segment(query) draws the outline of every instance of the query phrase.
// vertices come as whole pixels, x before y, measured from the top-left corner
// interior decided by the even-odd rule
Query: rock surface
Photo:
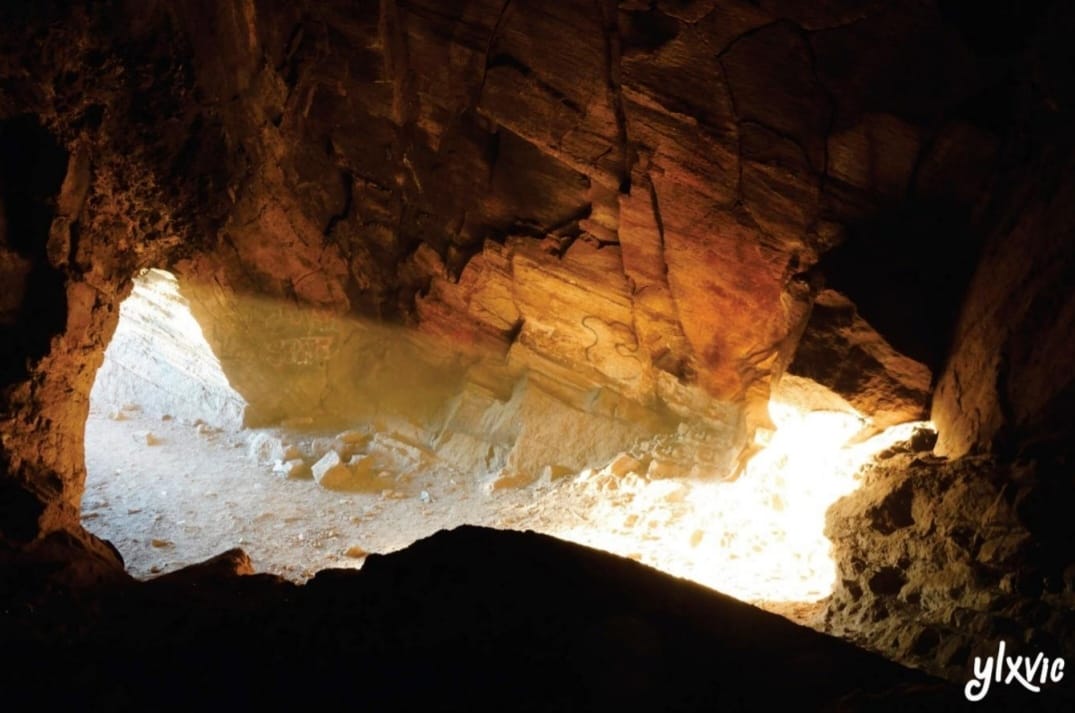
[[[0,672],[10,709],[108,706],[134,710],[159,702],[162,689],[170,691],[170,704],[183,709],[212,704],[235,710],[337,710],[353,708],[357,696],[377,710],[527,708],[738,710],[805,709],[871,710],[876,696],[897,707],[960,708],[961,690],[752,607],[621,558],[535,534],[465,527],[437,534],[391,555],[367,555],[362,571],[325,571],[301,587],[267,575],[252,575],[240,550],[150,581],[116,587],[92,600],[32,599],[33,593],[5,594],[4,609],[21,613],[6,640],[25,654]],[[55,673],[34,665],[47,657],[73,684],[56,686]],[[21,616],[33,602],[37,616]]]
[[[314,480],[323,487],[331,489],[346,489],[352,486],[356,478],[352,465],[343,461],[339,454],[335,451],[331,451],[311,466],[311,470]]]
[[[839,580],[828,613],[829,630],[858,640],[896,660],[954,680],[966,679],[972,657],[992,655],[1000,638],[1006,640],[1013,654],[1075,657],[1075,594],[1069,574],[1074,565],[1070,546],[1075,530],[1068,514],[1050,507],[1050,502],[1071,502],[1075,495],[1066,463],[1029,460],[1008,465],[984,456],[949,461],[929,454],[930,441],[893,447],[866,471],[862,488],[836,502],[828,511],[826,534],[833,542]]]
[[[1075,190],[1070,161],[1063,155],[1038,155],[1034,167],[1007,179],[1026,186],[1017,195],[995,202],[992,216],[997,222],[969,289],[955,336],[955,348],[937,385],[931,416],[942,432],[937,451],[953,457],[974,451],[998,449],[1011,455],[1023,449],[1052,451],[1070,448],[1075,412],[1075,282],[1075,254],[1070,237],[1075,226],[1071,211]]]
[[[310,466],[305,463],[302,459],[290,459],[292,460],[279,461],[275,464],[273,470],[284,477],[292,479],[306,479],[312,477],[312,472]]]
[[[866,415],[875,427],[880,429],[903,422],[921,420],[926,416],[931,392],[931,374],[926,366],[897,352],[871,327],[859,316],[853,303],[835,290],[824,290],[816,298],[810,318],[788,370],[791,374],[811,379],[842,397],[860,413]]]
[[[11,527],[25,535],[76,524],[83,454],[66,447],[84,422],[88,388],[130,277],[145,266],[173,269],[229,380],[250,404],[252,421],[288,418],[286,405],[344,382],[317,368],[340,345],[312,314],[302,325],[280,323],[269,300],[257,316],[235,306],[240,297],[259,295],[341,315],[393,320],[503,350],[537,371],[579,370],[591,387],[608,384],[643,405],[711,399],[737,451],[769,420],[764,410],[771,386],[793,356],[817,288],[811,272],[844,236],[862,248],[874,243],[866,229],[897,209],[939,204],[968,238],[952,263],[966,264],[978,241],[981,196],[1007,194],[988,157],[1008,155],[1013,125],[997,107],[1010,100],[1023,115],[1070,108],[1051,53],[1060,35],[1022,24],[1013,45],[1027,50],[1027,65],[1014,50],[997,57],[979,43],[1009,25],[991,14],[978,24],[928,4],[848,10],[838,3],[802,13],[782,4],[696,3],[657,6],[513,3],[506,7],[408,2],[347,8],[323,5],[306,13],[273,4],[199,8],[152,2],[123,7],[10,5],[2,45],[0,116],[9,145],[26,147],[5,165],[3,269],[15,288],[3,310],[13,335],[5,412],[15,435],[4,446],[11,497],[33,503]],[[887,268],[844,293],[895,333],[914,316],[916,302],[878,298],[888,286],[907,282]],[[1018,77],[1036,73],[1048,98],[1010,97],[995,73],[1002,64]],[[954,304],[943,303],[929,332],[945,333]],[[926,295],[947,277],[937,271],[924,274]],[[50,424],[43,448],[34,432],[38,422]],[[31,166],[42,167],[31,182],[17,179]]]
[[[818,343],[808,321],[824,276],[884,340],[838,330],[813,364],[880,362],[834,391],[884,421],[917,412],[924,374],[900,354],[939,374],[932,406],[940,452],[954,457],[982,449],[1012,459],[1069,455],[1072,436],[1071,162],[1073,157],[1072,8],[1063,2],[964,8],[958,3],[623,2],[400,2],[358,3],[0,3],[0,321],[0,543],[6,558],[38,557],[8,583],[40,565],[95,586],[119,574],[119,561],[78,526],[88,397],[132,277],[146,267],[172,271],[228,380],[248,402],[251,424],[321,415],[295,412],[296,402],[354,415],[356,376],[356,318],[388,323],[502,360],[490,377],[469,361],[396,359],[423,350],[398,345],[368,375],[398,385],[367,406],[399,416],[393,433],[433,436],[465,466],[525,479],[549,466],[577,467],[594,443],[613,457],[642,430],[660,440],[687,414],[716,426],[687,440],[700,447],[652,460],[646,472],[681,475],[700,460],[725,473],[767,420],[768,397],[800,344]],[[958,533],[923,532],[922,576],[956,577],[980,614],[999,590],[940,567],[936,552],[951,547],[953,563],[999,563],[1020,550],[1024,530],[1050,553],[1058,501],[1047,487],[1028,512],[965,552]],[[880,603],[898,598],[911,582],[898,556],[879,541],[906,531],[902,480],[895,475],[863,497],[900,506],[836,538],[867,557],[850,578]],[[967,508],[981,505],[974,488],[1008,492],[992,480],[1017,466],[981,470],[971,460],[938,467],[953,490],[930,492],[933,509],[968,489]],[[628,657],[663,645],[633,619],[596,625],[617,643],[593,654]],[[573,430],[564,452],[549,458],[534,445],[564,435],[537,417],[552,414]],[[451,408],[410,415],[416,393]],[[913,651],[931,652],[932,636],[905,629]],[[44,658],[45,646],[27,636],[27,661]]]
[[[243,424],[246,403],[231,386],[204,338],[201,328],[194,319],[174,277],[166,272],[154,269],[145,271],[134,277],[132,293],[120,306],[121,318],[105,353],[103,362],[96,376],[90,398],[95,403],[116,405],[134,402],[151,415],[203,421],[205,426],[235,429]]]

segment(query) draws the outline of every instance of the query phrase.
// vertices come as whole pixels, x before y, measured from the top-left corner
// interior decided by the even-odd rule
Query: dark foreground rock
[[[626,560],[540,535],[463,527],[428,538],[390,556],[371,555],[362,571],[324,571],[301,587],[267,575],[241,575],[245,566],[195,566],[185,575],[114,585],[91,596],[71,590],[8,592],[3,621],[8,662],[1,677],[5,710],[203,710],[446,709],[923,710],[958,709],[967,706],[958,688],[719,594]]]

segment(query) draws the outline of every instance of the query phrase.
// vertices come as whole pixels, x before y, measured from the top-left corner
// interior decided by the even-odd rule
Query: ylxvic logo
[[[1052,660],[1040,653],[1034,658],[1027,656],[1006,656],[1006,642],[1000,641],[997,656],[987,656],[983,664],[981,657],[975,656],[973,666],[974,677],[966,683],[964,690],[965,697],[970,701],[975,702],[982,700],[988,693],[992,682],[1008,685],[1014,682],[1019,683],[1027,690],[1036,693],[1041,691],[1040,685],[1048,683],[1058,683],[1063,679],[1065,662],[1061,656]]]

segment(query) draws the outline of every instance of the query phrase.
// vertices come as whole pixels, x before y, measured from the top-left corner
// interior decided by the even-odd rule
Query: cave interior
[[[0,629],[9,661],[0,668],[0,701],[6,710],[295,709],[1071,710],[1075,689],[1062,667],[1075,653],[1075,470],[1075,44],[1075,8],[1064,2],[689,0],[415,0],[51,2],[0,2]],[[1004,680],[999,649],[1041,667]],[[1000,658],[991,687],[977,670],[988,656]]]

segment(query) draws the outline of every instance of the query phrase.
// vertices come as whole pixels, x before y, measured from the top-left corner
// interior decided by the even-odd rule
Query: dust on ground
[[[85,432],[87,475],[82,521],[89,531],[112,542],[123,556],[130,574],[145,579],[202,561],[232,547],[240,547],[251,556],[255,569],[301,583],[323,568],[360,568],[366,554],[394,552],[438,531],[466,524],[540,532],[610,551],[728,593],[802,623],[817,626],[827,590],[802,583],[831,567],[821,555],[784,552],[799,536],[781,528],[783,505],[765,488],[733,484],[644,479],[633,473],[585,472],[555,479],[548,475],[529,486],[490,490],[490,480],[462,474],[436,462],[408,473],[386,474],[385,488],[372,492],[345,492],[323,488],[311,479],[290,479],[250,453],[259,431],[221,431],[196,422],[151,418],[133,406],[119,411],[91,410]],[[791,597],[771,595],[789,582],[800,582]],[[290,434],[296,442],[332,434]]]

